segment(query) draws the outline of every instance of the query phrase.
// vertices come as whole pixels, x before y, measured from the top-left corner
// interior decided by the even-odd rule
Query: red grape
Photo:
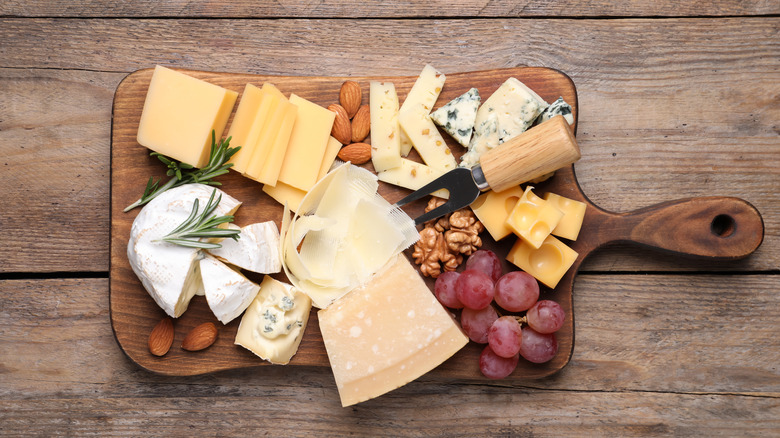
[[[529,274],[523,271],[512,271],[500,277],[495,286],[495,302],[502,308],[512,312],[518,312],[528,310],[538,300],[540,288],[537,280]]]
[[[464,308],[461,314],[461,326],[470,339],[475,342],[484,344],[488,342],[488,331],[492,324],[498,319],[498,315],[493,307],[489,305],[485,309],[476,310]]]
[[[510,358],[517,355],[520,350],[522,339],[522,333],[520,324],[513,316],[502,316],[493,323],[488,331],[488,343],[495,354],[501,357]]]
[[[486,346],[482,352],[479,359],[480,369],[483,375],[492,379],[501,379],[510,375],[515,369],[519,360],[518,354],[509,358],[500,357],[492,350],[490,346]]]
[[[556,332],[562,327],[565,317],[565,312],[557,302],[548,300],[541,300],[528,310],[526,314],[528,325],[536,331],[542,334],[548,334]]]
[[[460,275],[458,272],[453,271],[449,271],[441,274],[436,280],[434,286],[434,293],[441,304],[449,308],[455,309],[459,309],[464,307],[463,303],[461,303],[457,296],[455,288],[455,283]]]
[[[489,306],[494,297],[494,286],[493,282],[489,276],[480,270],[467,269],[460,274],[455,283],[455,289],[458,299],[465,307],[478,310]]]
[[[476,250],[467,260],[465,270],[474,269],[479,270],[489,275],[492,281],[495,282],[501,277],[502,273],[501,263],[497,255],[493,252],[489,250]]]
[[[554,334],[541,334],[529,327],[522,329],[522,341],[520,351],[520,355],[530,362],[537,363],[543,363],[552,359],[556,354],[558,350],[558,345],[557,340]]]

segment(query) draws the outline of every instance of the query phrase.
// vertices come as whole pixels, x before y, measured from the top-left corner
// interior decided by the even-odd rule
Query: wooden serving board
[[[110,305],[112,326],[119,345],[131,360],[147,370],[166,375],[194,375],[230,369],[267,366],[266,362],[233,342],[240,318],[223,327],[213,316],[203,297],[195,297],[184,315],[175,321],[175,340],[172,348],[163,358],[149,354],[147,343],[149,332],[164,314],[144,289],[130,267],[126,253],[131,225],[140,208],[123,214],[125,207],[139,198],[150,176],[167,179],[162,164],[136,142],[136,134],[152,70],[147,68],[128,75],[116,90],[113,108],[111,167]],[[679,253],[719,259],[733,259],[747,256],[760,245],[763,237],[763,223],[758,212],[746,202],[735,198],[700,198],[671,202],[625,214],[609,213],[592,204],[582,192],[576,180],[573,165],[558,171],[553,178],[537,186],[537,194],[549,191],[587,203],[587,210],[580,237],[576,242],[566,242],[580,254],[574,265],[554,290],[542,289],[542,298],[556,300],[568,314],[564,326],[558,333],[559,354],[549,363],[535,365],[521,359],[517,369],[508,379],[540,378],[558,371],[569,362],[574,346],[574,313],[572,305],[572,291],[575,275],[583,260],[597,248],[614,241],[630,241]],[[186,71],[190,75],[239,92],[243,91],[245,84],[271,82],[287,95],[292,92],[323,106],[338,102],[339,87],[347,79],[357,81],[363,88],[363,103],[368,103],[368,80],[393,81],[402,102],[417,77],[324,77],[274,76]],[[509,77],[516,77],[550,102],[561,96],[572,105],[576,121],[578,110],[576,89],[570,78],[559,71],[536,67],[520,67],[448,75],[437,105],[442,105],[473,87],[478,88],[484,100]],[[224,191],[244,203],[234,218],[237,225],[272,220],[281,225],[282,207],[265,194],[258,183],[232,173],[219,178]],[[290,364],[329,367],[329,363],[317,322],[316,309],[313,309],[300,347]],[[433,372],[448,378],[483,379],[478,366],[478,358],[483,346],[470,344]],[[219,336],[214,345],[200,352],[186,352],[180,348],[183,337],[195,326],[208,320],[219,326]],[[483,248],[491,249],[503,258],[515,240],[511,237],[497,243],[485,231]],[[407,190],[381,183],[380,194],[393,203],[407,194]],[[413,218],[423,212],[425,201],[409,204],[405,209]],[[465,150],[443,133],[454,155],[460,156]],[[249,273],[249,278],[259,282],[262,276]],[[504,271],[516,268],[504,262]],[[370,163],[363,166],[373,171]],[[283,273],[276,278],[285,280]]]

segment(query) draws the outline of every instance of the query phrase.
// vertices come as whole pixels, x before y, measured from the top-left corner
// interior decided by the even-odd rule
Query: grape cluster
[[[445,272],[438,277],[433,290],[440,303],[451,309],[462,309],[460,319],[463,330],[472,341],[486,345],[480,356],[480,370],[486,377],[496,379],[507,377],[515,370],[520,356],[533,363],[543,363],[552,359],[558,351],[557,340],[554,333],[562,327],[565,317],[565,312],[558,303],[550,300],[539,300],[539,284],[529,273],[514,270],[503,275],[499,259],[494,252],[487,250],[478,250],[468,258],[463,272]],[[525,316],[520,317],[509,315],[499,316],[494,304],[508,312],[525,312]]]

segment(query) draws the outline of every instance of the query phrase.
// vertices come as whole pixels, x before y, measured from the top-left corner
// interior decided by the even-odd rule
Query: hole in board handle
[[[725,214],[720,214],[713,219],[711,223],[711,232],[716,235],[723,238],[728,237],[733,234],[736,228],[736,224],[734,219],[730,216]]]

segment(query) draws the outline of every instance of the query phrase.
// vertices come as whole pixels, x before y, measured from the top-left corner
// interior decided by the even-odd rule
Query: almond
[[[188,351],[197,351],[205,349],[214,343],[217,337],[217,328],[213,323],[209,322],[198,325],[187,334],[182,342],[181,348]]]
[[[361,105],[362,101],[362,91],[360,85],[354,81],[345,81],[342,85],[340,90],[339,101],[342,107],[346,110],[349,119],[354,117]]]
[[[338,158],[344,161],[348,161],[357,165],[365,163],[371,159],[371,145],[364,143],[352,143],[342,148],[338,154]]]
[[[362,142],[368,135],[370,131],[370,111],[368,105],[362,105],[357,112],[352,120],[352,142]]]
[[[330,111],[334,112],[336,115],[332,128],[331,135],[343,144],[348,144],[351,142],[352,132],[351,123],[348,115],[345,109],[340,104],[331,104],[326,108]]]
[[[150,333],[148,341],[148,346],[150,353],[156,356],[164,356],[169,351],[174,339],[174,331],[173,320],[169,317],[165,317],[157,323]]]

